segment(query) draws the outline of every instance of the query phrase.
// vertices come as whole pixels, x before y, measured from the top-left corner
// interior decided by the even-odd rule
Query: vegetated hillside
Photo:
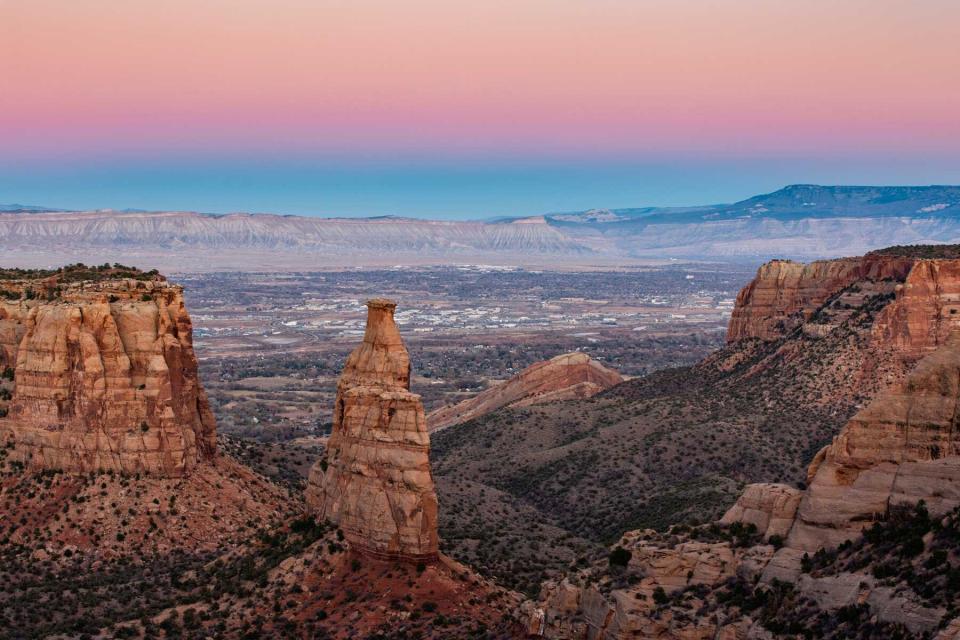
[[[893,243],[940,243],[960,241],[960,186],[901,187],[793,185],[731,204],[685,207],[654,207],[577,212],[492,221],[442,221],[386,217],[346,219],[240,213],[215,215],[192,212],[98,211],[68,212],[14,207],[0,213],[0,246],[10,263],[34,266],[65,260],[95,261],[107,250],[119,260],[135,258],[169,270],[247,269],[253,259],[263,268],[296,269],[305,265],[458,263],[494,260],[496,264],[607,265],[654,258],[768,259],[777,255],[810,258],[856,255]]]
[[[893,507],[865,531],[863,538],[805,558],[798,581],[765,580],[761,569],[782,542],[777,535],[768,542],[752,523],[712,524],[693,528],[681,525],[662,533],[628,532],[604,561],[566,577],[565,582],[547,584],[550,597],[539,605],[549,608],[550,623],[585,627],[604,619],[609,601],[621,605],[615,621],[602,637],[629,637],[631,629],[642,628],[656,638],[723,637],[754,637],[757,630],[772,638],[812,638],[834,640],[930,640],[938,630],[937,640],[952,640],[960,629],[960,555],[960,509],[941,517],[931,517],[922,501],[919,505]],[[591,590],[601,598],[577,600],[574,594]],[[565,602],[576,602],[579,608],[572,611],[554,608]],[[551,625],[544,637],[561,637]]]
[[[515,518],[526,510],[535,510],[535,520],[565,533],[542,529],[534,534],[541,548],[570,551],[582,567],[597,547],[579,548],[573,542],[610,543],[627,530],[713,520],[734,502],[744,482],[775,481],[797,485],[804,482],[807,463],[869,397],[904,374],[907,364],[874,338],[871,331],[878,312],[891,302],[894,280],[856,282],[831,296],[801,326],[776,340],[743,339],[733,343],[696,366],[663,371],[615,387],[591,399],[527,408],[502,410],[435,434],[433,448],[441,505],[441,535],[451,554],[528,592],[524,558],[535,556],[521,545],[499,543],[493,532],[523,528]],[[544,562],[539,569],[548,573],[560,563]],[[477,530],[477,513],[484,513],[484,528]],[[488,506],[495,498],[501,508]]]
[[[511,614],[517,604],[514,597],[450,561],[418,565],[371,559],[353,552],[338,531],[307,516],[280,525],[257,522],[246,543],[228,551],[193,553],[176,548],[160,553],[147,548],[140,555],[105,558],[88,550],[35,551],[25,547],[10,548],[0,555],[0,636],[11,639],[96,637],[107,638],[343,638],[516,638]]]

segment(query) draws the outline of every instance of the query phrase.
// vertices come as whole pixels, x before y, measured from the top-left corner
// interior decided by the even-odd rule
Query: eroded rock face
[[[307,504],[319,517],[337,523],[353,546],[380,556],[402,558],[435,558],[438,550],[437,523],[437,500],[429,462],[429,438],[420,397],[409,391],[410,369],[409,358],[393,319],[395,303],[380,299],[368,301],[368,319],[363,343],[350,355],[338,384],[333,429],[325,457],[312,468],[307,487]]]
[[[216,454],[215,422],[197,375],[197,363],[192,344],[192,325],[183,300],[182,289],[158,278],[151,280],[110,280],[76,283],[58,287],[56,295],[0,302],[0,370],[10,367],[15,375],[5,418],[0,418],[0,438],[16,445],[10,458],[24,462],[28,467],[79,472],[109,470],[176,477],[186,474],[199,462]],[[29,287],[23,283],[5,284],[7,290]]]
[[[960,505],[960,430],[957,425],[960,402],[960,339],[952,337],[948,343],[924,358],[905,382],[884,393],[854,417],[828,447],[816,455],[809,472],[810,484],[801,501],[784,549],[780,550],[766,574],[767,578],[790,579],[798,574],[801,554],[834,547],[856,537],[891,505],[912,504],[924,499],[932,515],[942,514]]]
[[[630,579],[619,581],[628,585],[618,587],[603,577],[598,583],[586,572],[558,581],[546,583],[541,592],[541,600],[535,605],[529,605],[523,613],[529,617],[531,634],[548,638],[614,640],[633,638],[685,640],[690,639],[743,638],[752,622],[742,619],[728,625],[722,616],[706,616],[693,619],[689,616],[675,617],[670,610],[658,610],[657,592],[665,593],[700,585],[707,587],[721,583],[749,565],[764,565],[773,548],[734,549],[726,542],[712,543],[693,541],[671,542],[668,537],[648,530],[628,532],[617,545],[632,552],[624,572]]]
[[[874,337],[879,343],[889,345],[905,353],[919,356],[945,343],[952,332],[960,326],[960,260],[920,260],[913,266],[902,285],[897,287],[895,300],[880,313],[874,328]]]
[[[720,521],[721,525],[739,522],[756,526],[759,533],[767,539],[773,536],[785,537],[792,526],[802,495],[801,491],[787,485],[772,483],[755,483],[747,486],[737,501],[725,514]]]
[[[810,320],[817,308],[840,291],[861,280],[904,282],[914,263],[923,261],[904,257],[867,255],[861,258],[848,258],[820,261],[804,264],[786,260],[774,260],[760,267],[755,278],[738,295],[727,334],[728,343],[748,338],[772,340],[782,337]],[[816,326],[805,329],[816,333]]]
[[[519,407],[548,402],[590,397],[623,381],[622,376],[616,371],[605,366],[583,353],[568,353],[532,365],[504,383],[496,385],[465,401],[433,411],[426,417],[431,432],[470,420],[507,406]]]

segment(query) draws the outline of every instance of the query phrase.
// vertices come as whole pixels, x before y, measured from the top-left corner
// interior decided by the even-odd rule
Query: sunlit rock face
[[[348,359],[338,384],[332,433],[325,457],[312,468],[307,487],[307,504],[319,517],[336,523],[353,547],[381,556],[401,558],[434,558],[438,550],[437,521],[437,499],[429,463],[429,438],[420,397],[409,391],[410,369],[409,357],[393,318],[396,303],[387,300],[375,299],[368,302],[368,319],[363,343],[355,349]]]
[[[192,325],[183,300],[182,289],[158,277],[152,280],[125,279],[74,283],[57,287],[55,295],[0,301],[0,369],[14,372],[5,417],[0,418],[0,439],[13,444],[12,458],[32,468],[80,472],[109,470],[177,477],[186,474],[199,462],[216,454],[215,422],[197,374],[197,362],[192,343]],[[4,283],[5,290],[13,296],[17,290],[34,289],[34,284]],[[42,282],[35,289],[43,291]]]

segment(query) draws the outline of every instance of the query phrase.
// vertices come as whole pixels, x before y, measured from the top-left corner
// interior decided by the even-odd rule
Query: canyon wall
[[[833,548],[860,535],[861,531],[886,514],[891,506],[925,502],[931,514],[940,515],[960,505],[960,385],[960,336],[955,335],[943,346],[924,358],[905,381],[882,394],[850,420],[833,442],[818,453],[808,471],[809,488],[804,492],[783,549],[779,551],[765,574],[766,579],[795,579],[799,573],[801,556],[825,548]]]
[[[905,281],[917,261],[913,258],[881,255],[868,255],[861,258],[847,258],[820,261],[804,264],[786,260],[775,260],[760,266],[755,278],[738,294],[728,330],[727,341],[733,342],[747,338],[774,340],[785,336],[811,319],[819,307],[841,291],[859,282],[891,281],[901,283]]]
[[[332,434],[324,457],[311,468],[306,495],[308,506],[318,517],[336,523],[352,546],[378,556],[405,559],[433,559],[438,553],[437,518],[437,499],[429,462],[429,437],[420,396],[410,393],[410,368],[409,357],[393,318],[396,303],[387,300],[375,299],[368,302],[368,318],[363,342],[348,358],[337,388]]]
[[[862,258],[827,261],[805,265],[777,260],[760,268],[756,279],[741,292],[727,336],[732,344],[744,339],[785,340],[778,354],[805,349],[832,330],[848,322],[867,332],[871,349],[894,355],[908,372],[880,386],[872,398],[811,461],[805,489],[769,483],[749,485],[718,523],[697,528],[681,526],[665,534],[650,530],[627,532],[620,540],[622,567],[593,568],[545,584],[540,600],[526,605],[531,634],[552,638],[618,639],[632,637],[673,639],[778,637],[751,612],[730,604],[733,583],[745,593],[775,593],[785,588],[824,612],[848,613],[865,607],[870,623],[898,625],[913,634],[954,640],[960,625],[954,610],[892,578],[884,579],[873,572],[882,559],[864,565],[844,564],[832,572],[817,572],[810,560],[820,549],[833,550],[861,537],[866,528],[922,501],[936,523],[960,505],[960,260],[869,255]],[[933,552],[932,533],[924,538],[925,553]]]
[[[215,423],[197,374],[197,363],[192,344],[192,324],[183,302],[182,288],[157,279],[116,279],[71,283],[11,281],[0,282],[0,369],[13,372],[0,425],[0,439],[15,445],[11,457],[32,468],[81,472],[109,470],[131,473],[144,472],[173,478],[187,473],[201,460],[216,455]]]

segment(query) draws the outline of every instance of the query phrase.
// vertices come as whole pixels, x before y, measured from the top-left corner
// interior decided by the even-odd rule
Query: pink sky
[[[26,155],[172,150],[378,153],[383,152],[634,155],[705,153],[745,155],[867,151],[956,154],[960,146],[960,2],[949,0],[584,0],[485,0],[481,2],[397,0],[167,0],[163,2],[88,0],[0,0],[0,145]]]

